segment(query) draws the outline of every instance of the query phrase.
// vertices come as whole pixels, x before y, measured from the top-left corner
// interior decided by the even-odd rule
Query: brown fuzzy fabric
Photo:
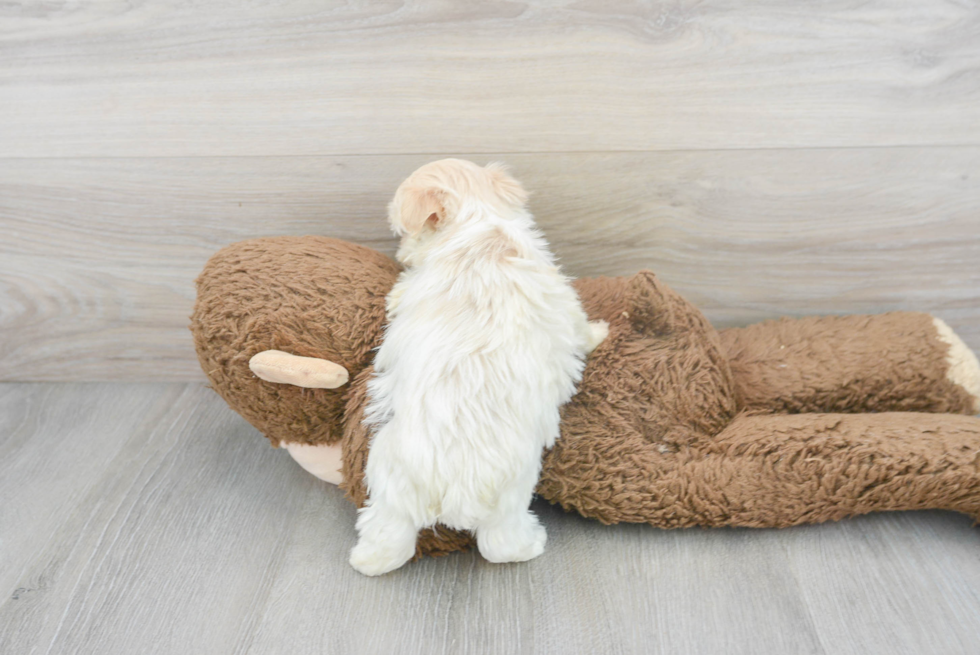
[[[340,439],[344,389],[310,389],[268,383],[254,376],[247,365],[253,354],[274,348],[296,355],[328,359],[345,366],[353,379],[370,361],[370,350],[380,345],[385,298],[401,269],[393,260],[373,250],[334,239],[313,236],[264,238],[237,243],[218,252],[208,262],[197,281],[197,298],[190,325],[201,366],[214,388],[228,404],[249,421],[277,447],[281,441],[296,441],[310,444],[333,443]]]
[[[911,313],[775,321],[716,333],[700,312],[647,271],[628,278],[582,279],[575,283],[590,317],[609,320],[611,334],[590,357],[577,395],[563,409],[562,436],[545,458],[538,492],[552,502],[607,523],[642,522],[661,527],[716,526],[780,527],[884,510],[943,508],[980,518],[980,419],[951,414],[969,412],[969,394],[947,379],[946,349],[928,315]],[[230,246],[216,255],[198,280],[199,297],[192,324],[201,364],[217,392],[272,440],[326,443],[342,438],[344,490],[359,507],[365,500],[363,473],[370,437],[361,422],[372,349],[379,342],[384,318],[384,298],[397,276],[398,266],[379,253],[337,240],[307,237],[256,240]],[[257,380],[246,367],[251,355],[268,348],[329,359],[349,368],[352,383],[340,390],[306,390]],[[473,545],[470,534],[441,528],[420,533],[419,553],[442,554]]]
[[[721,331],[721,337],[737,382],[736,392],[740,405],[747,408],[790,413],[815,412],[865,412],[900,411],[970,413],[974,401],[966,390],[947,379],[946,346],[939,338],[931,316],[923,313],[893,312],[874,316],[837,316],[779,320]]]
[[[550,455],[539,491],[547,499],[604,523],[642,522],[661,527],[718,526],[779,527],[833,520],[874,511],[938,508],[960,511],[980,519],[980,420],[967,416],[909,413],[853,414],[741,415],[702,448],[662,452],[655,446],[632,441],[627,445],[610,435],[593,435],[588,444],[565,437]]]

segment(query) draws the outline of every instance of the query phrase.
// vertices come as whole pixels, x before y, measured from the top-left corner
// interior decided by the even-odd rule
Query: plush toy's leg
[[[946,509],[961,512],[980,520],[980,419],[963,416],[896,412],[892,413],[847,415],[742,416],[719,436],[711,459],[723,465],[730,456],[733,463],[724,467],[732,477],[718,488],[738,501],[729,510],[728,522],[740,524],[781,525],[836,520],[846,516],[889,510]],[[732,487],[741,487],[733,494]]]
[[[781,412],[860,412],[913,411],[975,414],[980,411],[980,366],[976,357],[945,323],[925,313],[894,312],[874,316],[813,317],[795,320],[785,319],[720,331],[722,342],[729,358],[741,407]]]
[[[342,451],[340,443],[315,445],[293,442],[281,442],[280,447],[285,448],[289,454],[303,469],[322,480],[338,486],[343,480],[341,471],[342,465]]]
[[[857,414],[742,415],[720,434],[707,452],[662,452],[655,444],[626,454],[613,437],[593,440],[589,449],[570,447],[570,452],[561,453],[562,440],[550,455],[539,490],[545,498],[603,522],[648,522],[660,527],[719,526],[780,527],[831,520],[880,510],[946,509],[963,512],[980,521],[980,419],[965,416],[910,413]]]

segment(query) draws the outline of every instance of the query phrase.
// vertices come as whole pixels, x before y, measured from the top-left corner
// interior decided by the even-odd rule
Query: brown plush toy
[[[780,527],[831,520],[874,511],[937,508],[962,512],[980,520],[980,419],[968,415],[980,411],[980,367],[975,356],[943,322],[926,314],[898,312],[883,315],[787,319],[717,332],[696,309],[647,271],[625,278],[580,279],[575,283],[590,318],[609,321],[609,336],[590,357],[577,395],[563,409],[561,439],[545,456],[538,493],[550,501],[605,523],[636,522],[662,527],[709,526]],[[368,248],[324,237],[280,237],[237,242],[214,255],[201,274],[191,327],[200,362],[215,391],[277,446],[284,445],[306,470],[342,486],[359,507],[364,501],[363,470],[370,438],[361,421],[374,348],[381,342],[386,296],[401,269],[390,258]],[[439,554],[472,546],[471,535],[442,528],[420,534],[419,553]]]

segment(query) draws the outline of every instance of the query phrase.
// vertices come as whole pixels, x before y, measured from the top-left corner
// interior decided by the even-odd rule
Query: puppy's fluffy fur
[[[401,566],[414,555],[417,530],[437,523],[475,531],[481,555],[493,562],[524,561],[543,553],[547,533],[528,507],[539,476],[543,448],[552,446],[559,433],[559,407],[571,398],[584,366],[584,358],[607,334],[605,323],[590,324],[568,279],[562,275],[525,205],[526,193],[500,164],[484,167],[451,158],[422,166],[399,187],[388,211],[393,230],[403,238],[396,258],[407,267],[388,297],[388,327],[376,357],[365,420],[375,429],[364,475],[369,497],[356,522],[360,540],[351,552],[350,564],[366,575],[381,574]]]

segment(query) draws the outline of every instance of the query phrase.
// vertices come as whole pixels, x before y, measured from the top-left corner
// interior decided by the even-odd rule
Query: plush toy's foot
[[[511,519],[480,527],[476,530],[478,548],[483,557],[492,563],[521,562],[535,558],[543,553],[547,539],[547,532],[532,512],[526,511]]]
[[[933,318],[933,323],[939,335],[940,340],[947,344],[949,348],[946,359],[949,366],[946,378],[964,389],[974,398],[973,413],[980,413],[980,363],[975,355],[945,322],[937,318]]]
[[[342,450],[340,444],[324,445],[313,445],[294,442],[280,442],[280,447],[286,449],[290,455],[303,469],[324,481],[337,485],[344,481],[341,473],[342,461]]]

